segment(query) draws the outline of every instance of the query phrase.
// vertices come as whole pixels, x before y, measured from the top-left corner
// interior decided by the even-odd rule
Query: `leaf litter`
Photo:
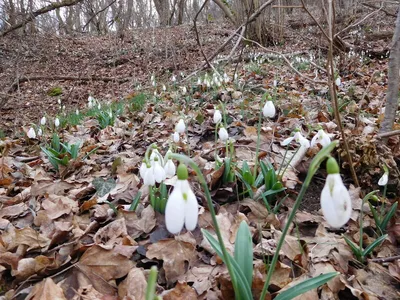
[[[214,152],[224,157],[224,146],[214,140],[213,109],[220,99],[226,106],[229,135],[235,139],[236,157],[239,167],[246,160],[253,167],[257,138],[257,123],[262,93],[255,92],[259,87],[275,96],[279,114],[274,120],[262,120],[260,158],[269,160],[277,170],[285,164],[285,148],[279,144],[296,128],[310,134],[317,123],[333,137],[340,137],[325,97],[326,85],[304,83],[284,65],[279,65],[275,58],[270,58],[269,63],[260,63],[260,70],[252,70],[250,65],[241,65],[238,84],[233,83],[210,92],[204,87],[193,89],[186,83],[193,96],[188,102],[179,90],[170,85],[168,92],[158,92],[160,101],[146,103],[143,110],[129,111],[118,117],[114,125],[100,129],[96,120],[88,117],[79,125],[60,131],[66,143],[80,143],[82,156],[55,172],[36,142],[23,138],[6,138],[0,141],[0,199],[2,207],[0,213],[0,269],[2,290],[6,292],[3,298],[24,297],[28,299],[144,299],[150,266],[157,265],[160,271],[156,291],[166,299],[233,299],[233,289],[226,267],[202,235],[200,228],[214,232],[202,190],[193,177],[192,182],[200,207],[198,229],[173,236],[166,231],[164,217],[149,204],[148,190],[137,175],[147,146],[155,141],[163,151],[167,149],[175,124],[180,119],[175,111],[182,111],[188,121],[188,139],[178,143],[178,151],[190,154],[205,173],[218,213],[217,217],[227,249],[232,253],[239,224],[243,220],[250,225],[254,249],[254,271],[252,291],[255,298],[260,295],[265,279],[266,263],[276,251],[276,245],[310,162],[319,148],[312,148],[298,156],[282,177],[288,196],[276,214],[271,213],[262,202],[237,196],[238,183],[230,186],[222,184],[223,168],[215,171]],[[270,291],[273,295],[311,277],[337,270],[340,275],[322,287],[303,294],[300,299],[352,299],[397,299],[400,276],[399,258],[380,264],[377,259],[395,257],[398,253],[399,229],[397,224],[398,212],[388,229],[389,236],[371,256],[365,266],[359,264],[339,231],[331,230],[319,211],[320,184],[306,198],[312,203],[303,206],[285,240],[270,286]],[[365,77],[342,76],[345,86],[340,88],[338,96],[347,97],[351,86],[355,104],[344,106],[343,115],[357,173],[364,187],[375,187],[381,173],[380,166],[384,163],[393,169],[392,190],[399,187],[399,140],[394,136],[386,147],[376,139],[377,125],[381,122],[380,101],[385,91],[386,77],[377,77],[372,70],[386,71],[380,61],[371,58],[368,68],[359,63],[357,71]],[[364,210],[364,241],[366,246],[375,240],[376,228],[370,210],[362,205],[358,190],[350,188],[354,209],[345,233],[355,241],[359,239],[359,211]],[[89,92],[80,88],[67,103],[73,107],[77,100],[81,109]],[[131,203],[139,192],[142,198],[135,211],[130,210]],[[278,74],[283,72],[274,95],[272,82]],[[145,85],[150,69],[158,63],[153,60],[153,65],[141,73]],[[364,89],[372,77],[373,83],[364,97]],[[295,147],[290,147],[286,159],[295,155]],[[322,168],[314,180],[326,177]],[[111,97],[100,91],[99,97],[115,99],[118,95]],[[311,68],[305,71],[311,77],[314,72]],[[347,165],[342,161],[343,171],[348,172]],[[226,69],[232,78],[233,69]],[[392,203],[400,199],[395,195]],[[246,82],[246,89],[239,85]]]

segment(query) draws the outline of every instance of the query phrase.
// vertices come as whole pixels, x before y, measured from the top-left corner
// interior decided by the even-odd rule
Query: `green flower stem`
[[[212,201],[210,192],[208,188],[207,183],[200,169],[194,161],[190,158],[184,155],[178,154],[172,154],[171,157],[178,160],[183,163],[188,165],[195,171],[200,182],[204,190],[209,210],[210,211],[214,227],[224,258],[226,264],[229,272],[233,277],[234,272],[233,268],[230,262],[229,255],[225,246],[219,226],[216,217],[216,213]],[[236,278],[231,278],[232,282],[236,282]],[[236,288],[236,283],[232,285]]]
[[[286,147],[286,148],[283,158],[282,162],[277,173],[278,177],[279,177],[280,172],[282,168],[282,167],[284,164],[289,148],[289,143]]]
[[[149,274],[147,285],[145,297],[146,300],[153,300],[155,297],[155,293],[156,283],[157,279],[158,271],[156,266],[152,266]]]
[[[380,191],[378,190],[374,190],[368,194],[363,198],[361,207],[360,211],[359,222],[360,227],[359,234],[360,234],[359,241],[359,245],[360,251],[363,251],[364,247],[363,249],[363,207],[365,202],[367,201],[378,192]]]
[[[253,178],[257,178],[258,159],[259,154],[260,142],[261,137],[260,136],[261,129],[261,125],[263,113],[263,105],[264,107],[266,100],[267,102],[267,97],[265,97],[265,101],[261,101],[259,116],[257,131],[257,143],[256,148],[255,163],[253,173]]]
[[[146,150],[145,155],[145,160],[146,164],[148,164],[150,160],[150,151],[157,148],[156,143],[152,143],[151,146],[150,144]]]
[[[290,159],[280,177],[280,172],[278,172],[278,179],[279,177],[281,181],[282,179],[284,174],[289,166],[290,166],[291,162],[296,155],[298,151],[299,151],[302,146],[300,144],[300,147],[298,147]],[[281,166],[283,165],[284,161],[283,159]],[[286,157],[286,153],[285,151],[285,155]],[[284,158],[285,160],[285,157]]]
[[[300,192],[295,202],[282,233],[281,237],[278,242],[275,253],[273,257],[268,271],[267,276],[261,295],[259,299],[264,300],[266,296],[271,278],[277,262],[278,261],[279,253],[282,247],[285,240],[285,237],[294,218],[306,191],[313,177],[319,168],[320,164],[328,157],[329,157],[332,150],[338,145],[338,141],[333,141],[331,144],[321,150],[316,156],[311,163],[307,176],[303,184]]]

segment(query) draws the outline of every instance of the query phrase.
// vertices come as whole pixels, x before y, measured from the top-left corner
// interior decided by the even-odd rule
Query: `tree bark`
[[[169,10],[170,10],[169,5],[169,1],[165,0],[154,0],[155,7],[157,12],[159,16],[160,24],[160,26],[165,26],[169,25],[169,15],[170,17]]]
[[[6,30],[0,34],[0,38],[5,36],[9,33],[13,31],[22,27],[28,23],[32,21],[37,17],[41,15],[61,7],[71,6],[83,1],[84,0],[64,0],[60,2],[53,2],[46,6],[29,14],[23,21],[19,22],[13,26]]]
[[[389,58],[388,71],[388,87],[386,99],[386,103],[384,119],[381,128],[380,133],[384,133],[388,132],[392,130],[399,104],[398,98],[399,96],[399,81],[400,59],[400,6],[399,6],[395,30],[392,43],[392,46]]]
[[[230,9],[227,4],[223,3],[225,2],[221,0],[213,0],[223,11],[227,18],[231,21],[233,25],[238,25],[235,23],[237,23]]]

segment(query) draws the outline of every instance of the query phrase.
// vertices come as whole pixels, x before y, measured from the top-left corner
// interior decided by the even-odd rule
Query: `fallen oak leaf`
[[[145,256],[150,259],[156,258],[164,261],[163,266],[165,270],[165,275],[167,280],[169,284],[176,282],[179,276],[186,273],[188,271],[186,267],[186,262],[191,266],[195,259],[196,258],[195,243],[191,243],[184,241],[177,240],[176,237],[172,239],[161,240],[149,246]]]
[[[55,284],[53,280],[51,278],[47,278],[42,281],[34,286],[32,290],[29,294],[25,299],[30,300],[65,300],[67,299],[64,294],[62,288]]]

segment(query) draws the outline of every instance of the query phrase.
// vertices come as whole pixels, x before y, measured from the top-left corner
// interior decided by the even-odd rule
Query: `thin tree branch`
[[[35,11],[30,13],[27,18],[11,27],[0,34],[0,38],[5,36],[11,32],[22,27],[28,23],[32,21],[37,17],[41,15],[54,10],[58,8],[69,6],[72,6],[78,3],[84,1],[82,0],[64,0],[60,2],[53,2],[46,6]]]

